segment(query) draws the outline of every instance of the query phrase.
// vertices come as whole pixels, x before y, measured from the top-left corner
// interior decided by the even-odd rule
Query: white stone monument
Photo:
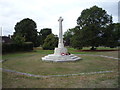
[[[44,57],[42,57],[42,60],[45,61],[52,61],[56,62],[69,61],[75,61],[81,59],[81,58],[69,53],[68,52],[67,48],[64,47],[63,41],[62,28],[62,23],[63,19],[61,16],[58,21],[59,21],[59,39],[58,48],[56,48],[55,47],[54,54],[50,54]]]

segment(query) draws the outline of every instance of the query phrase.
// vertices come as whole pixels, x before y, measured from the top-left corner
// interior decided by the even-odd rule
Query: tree
[[[42,39],[41,41],[41,45],[43,45],[44,41],[48,35],[52,34],[52,30],[49,28],[45,28],[41,29],[41,30],[39,34]]]
[[[71,46],[74,48],[78,49],[82,49],[84,41],[84,39],[82,39],[83,35],[83,34],[79,26],[75,26],[77,27],[73,28],[73,35],[70,39]]]
[[[104,30],[107,26],[108,25],[112,23],[112,16],[108,15],[106,11],[101,8],[97,7],[98,6],[94,6],[89,9],[86,9],[82,11],[81,15],[78,17],[77,22],[78,26],[80,26],[80,33],[82,33],[82,37],[80,38],[79,38],[78,42],[84,46],[92,46],[92,48],[90,49],[95,50],[95,47],[99,46],[101,43],[101,36],[104,32]],[[82,41],[84,40],[84,42],[80,42]]]
[[[56,35],[52,34],[48,35],[44,42],[43,47],[44,50],[53,50],[56,46],[57,48],[58,41],[58,37]]]
[[[117,46],[120,46],[120,35],[119,37],[120,33],[120,23],[114,23],[115,27],[113,30],[115,34],[114,35],[115,40],[117,40],[118,44],[117,42]]]
[[[119,38],[120,32],[120,23],[114,23],[109,25],[108,25],[106,29],[105,30],[104,34],[102,35],[102,39],[103,45],[109,47],[113,48],[114,47],[119,46],[119,44],[120,36]]]
[[[70,40],[72,37],[74,33],[73,29],[74,31],[74,28],[70,29],[69,29],[64,33],[63,37],[64,35],[64,43],[65,41],[64,45],[66,46],[70,46],[71,45]]]
[[[37,43],[38,34],[37,33],[37,29],[35,28],[37,28],[36,24],[32,19],[26,18],[24,19],[19,22],[18,21],[14,28],[15,30],[14,35],[19,34],[21,34],[23,38],[24,37],[25,37],[25,41],[28,42],[33,42],[34,46],[39,46]]]
[[[42,40],[43,42],[42,37],[39,33],[38,31],[38,35],[36,39],[36,46],[38,46],[42,45]]]

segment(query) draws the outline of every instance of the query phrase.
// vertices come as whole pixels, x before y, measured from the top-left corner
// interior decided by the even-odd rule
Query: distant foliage
[[[119,37],[120,33],[120,23],[112,23],[114,24],[109,24],[111,25],[107,26],[106,30],[105,30],[103,35],[102,36],[102,43],[104,46],[113,48],[117,46],[120,46],[120,35]]]
[[[80,30],[81,29],[77,26],[78,27],[73,28],[73,34],[71,38],[70,37],[70,42],[72,47],[78,49],[82,49],[84,45],[83,45],[85,41],[84,40],[82,37],[83,34],[82,33]]]
[[[12,37],[13,42],[20,45],[24,44],[25,41],[25,37],[21,37],[23,36],[21,34],[17,34]]]
[[[69,29],[64,33],[63,37],[64,35],[64,45],[67,46],[71,46],[71,44],[70,40],[72,37],[74,33],[74,28],[70,29]]]
[[[41,29],[41,31],[39,33],[40,38],[41,36],[41,45],[43,45],[45,40],[46,39],[48,35],[52,34],[52,29],[48,28],[45,28]]]
[[[53,50],[56,46],[57,48],[58,41],[58,37],[56,35],[52,34],[48,35],[44,42],[43,47],[44,50]]]

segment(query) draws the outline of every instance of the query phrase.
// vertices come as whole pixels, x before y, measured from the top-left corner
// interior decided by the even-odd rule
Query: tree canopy
[[[108,15],[106,11],[101,8],[97,7],[98,6],[94,6],[89,9],[86,9],[82,11],[81,15],[79,16],[77,20],[77,25],[78,23],[79,28],[78,32],[73,34],[72,40],[76,40],[72,42],[76,42],[80,45],[74,45],[76,43],[73,43],[73,44],[75,48],[81,48],[81,46],[91,46],[94,51],[95,48],[93,47],[96,47],[100,45],[101,43],[101,36],[104,32],[105,28],[112,23],[112,16]],[[78,34],[79,32],[79,36]]]
[[[41,37],[41,45],[43,45],[44,41],[48,35],[52,34],[52,29],[48,28],[44,28],[40,30],[42,31],[39,32],[39,34]]]
[[[24,44],[25,40],[24,36],[23,38],[21,34],[18,34],[13,37],[12,38],[13,42],[20,45]]]
[[[43,45],[43,49],[48,50],[53,50],[56,46],[57,48],[58,42],[58,37],[57,36],[53,34],[49,34],[45,40]]]
[[[108,25],[103,35],[102,36],[102,41],[103,45],[109,47],[113,47],[120,46],[120,41],[119,43],[120,37],[119,38],[120,32],[120,23],[112,23],[114,24],[110,24],[109,27]]]
[[[37,28],[36,30],[37,26],[36,24],[32,19],[26,18],[24,19],[19,22],[18,21],[14,28],[15,29],[14,36],[19,34],[23,37],[25,37],[25,41],[28,42],[33,42],[34,46],[39,46],[37,42],[38,35],[37,32]]]
[[[71,46],[70,40],[74,33],[74,28],[70,29],[69,29],[64,33],[63,37],[64,35],[64,42],[65,46]]]

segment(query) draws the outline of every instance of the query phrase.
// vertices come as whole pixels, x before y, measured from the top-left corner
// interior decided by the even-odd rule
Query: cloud
[[[3,29],[3,35],[13,34],[14,30],[14,28],[15,24],[25,18],[30,18],[34,20],[37,24],[38,31],[43,28],[52,28],[52,30],[54,34],[58,34],[58,19],[61,15],[64,19],[63,24],[63,31],[65,31],[70,28],[72,28],[76,26],[76,21],[80,14],[84,9],[92,7],[93,5],[97,5],[102,8],[106,10],[110,16],[112,13],[113,19],[116,23],[118,18],[117,16],[118,14],[117,10],[118,11],[117,3],[119,0],[110,1],[106,0],[86,0],[0,0],[0,12],[2,12],[0,16],[0,24]]]

